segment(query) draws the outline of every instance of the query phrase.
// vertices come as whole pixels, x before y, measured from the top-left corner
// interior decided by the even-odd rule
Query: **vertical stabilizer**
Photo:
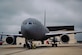
[[[46,9],[44,12],[44,25],[46,28]]]

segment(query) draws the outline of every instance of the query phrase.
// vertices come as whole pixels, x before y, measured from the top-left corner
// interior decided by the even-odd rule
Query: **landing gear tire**
[[[32,43],[30,43],[29,45],[28,43],[28,48],[31,49],[36,49],[36,44]]]
[[[32,49],[36,49],[36,45],[34,44],[32,44]]]
[[[54,44],[52,44],[52,47],[54,47]]]
[[[26,44],[24,44],[23,47],[26,48]]]
[[[57,44],[54,45],[57,47]]]
[[[28,44],[28,49],[36,49],[36,45],[32,43]]]
[[[25,43],[27,43],[22,46],[29,48],[27,49],[35,49],[36,47],[36,45],[31,41],[33,40],[27,41],[27,38],[25,38]]]
[[[56,44],[52,44],[52,47],[54,47],[54,45],[57,47],[57,44]]]
[[[28,43],[27,38],[25,38],[25,43],[27,44],[22,45],[25,47],[29,49],[31,49],[31,42],[29,42]]]

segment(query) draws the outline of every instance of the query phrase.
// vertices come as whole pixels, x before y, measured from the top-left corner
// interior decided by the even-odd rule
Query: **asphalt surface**
[[[35,49],[30,49],[24,48],[20,45],[1,45],[0,48],[0,55],[82,55],[82,44],[62,44],[58,45],[58,47],[44,46],[39,46]]]

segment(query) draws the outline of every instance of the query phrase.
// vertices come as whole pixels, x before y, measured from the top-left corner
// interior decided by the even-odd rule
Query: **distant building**
[[[77,41],[77,43],[82,43],[82,41]]]
[[[59,39],[61,43],[77,43],[76,39],[75,38],[74,34],[64,34],[59,36],[59,37],[56,38]],[[70,25],[70,26],[48,26],[47,28],[49,29],[49,31],[61,31],[64,32],[64,31],[74,31],[74,26],[73,25]],[[69,36],[67,38],[65,38],[66,36]],[[65,36],[65,37],[64,36]]]
[[[47,28],[51,31],[57,31],[61,30],[70,31],[74,31],[74,26],[72,25],[70,26],[47,26]]]

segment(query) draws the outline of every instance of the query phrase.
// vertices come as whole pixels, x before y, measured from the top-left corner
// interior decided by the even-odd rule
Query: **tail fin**
[[[46,28],[46,9],[44,12],[44,25]]]

